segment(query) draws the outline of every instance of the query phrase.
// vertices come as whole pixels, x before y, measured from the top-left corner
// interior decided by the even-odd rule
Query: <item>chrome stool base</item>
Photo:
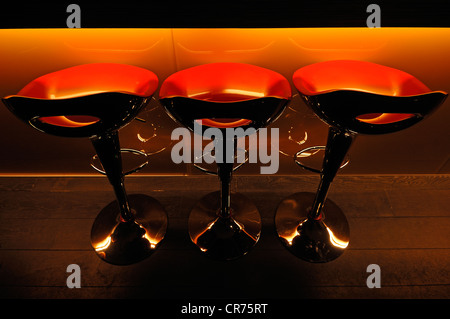
[[[323,207],[321,219],[317,220],[308,217],[309,211],[316,195],[313,193],[299,192],[291,195],[283,200],[278,207],[275,217],[275,225],[279,237],[288,250],[296,256],[308,262],[321,263],[332,261],[341,255],[348,246],[350,234],[348,222],[345,216],[339,207],[333,202],[327,199]]]
[[[204,253],[210,258],[218,260],[232,260],[240,257],[244,255],[256,244],[259,239],[261,231],[261,218],[255,205],[245,196],[239,193],[231,193],[231,212],[230,217],[220,217],[218,213],[220,209],[220,190],[206,195],[195,205],[190,214],[188,223],[190,238],[200,249]]]
[[[95,220],[91,230],[91,244],[98,256],[106,262],[117,265],[126,265],[135,263],[143,260],[151,255],[165,235],[167,227],[167,215],[162,205],[155,199],[146,195],[138,194],[128,195],[129,205],[134,216],[134,220],[123,222],[120,216],[120,209],[116,200],[107,205],[99,214]]]

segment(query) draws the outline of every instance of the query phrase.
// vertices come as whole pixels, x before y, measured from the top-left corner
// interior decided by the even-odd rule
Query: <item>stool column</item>
[[[110,183],[113,187],[115,193],[120,207],[121,219],[126,222],[134,219],[130,209],[127,195],[125,191],[124,182],[124,176],[122,170],[122,163],[120,145],[118,134],[119,132],[116,131],[91,138],[92,143],[101,162]]]
[[[354,139],[355,135],[351,133],[342,131],[334,127],[330,127],[329,130],[327,143],[321,174],[321,179],[311,211],[309,213],[308,217],[319,221],[322,217],[322,208],[327,196],[329,188],[341,165]]]
[[[225,218],[230,217],[231,189],[231,182],[233,170],[234,161],[235,153],[237,148],[237,144],[236,139],[225,139],[226,143],[222,145],[223,163],[217,163],[218,167],[218,176],[221,183],[220,202],[221,205],[219,215]]]

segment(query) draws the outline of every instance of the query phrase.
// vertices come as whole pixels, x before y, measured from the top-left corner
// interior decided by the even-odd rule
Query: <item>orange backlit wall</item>
[[[155,73],[161,82],[175,71],[204,63],[217,62],[240,62],[253,64],[279,72],[290,81],[295,70],[309,64],[332,59],[351,59],[368,61],[400,69],[415,76],[431,89],[450,92],[450,28],[370,28],[226,29],[178,29],[0,29],[0,96],[15,94],[34,78],[64,68],[84,63],[105,62],[125,63],[149,69]],[[450,112],[449,99],[426,121],[404,131],[382,136],[359,136],[350,152],[350,162],[341,174],[450,173],[450,135],[449,130]],[[2,105],[0,109],[0,146],[2,150],[0,158],[0,174],[98,174],[88,166],[93,150],[89,140],[54,137],[39,132],[20,122]],[[190,165],[172,163],[170,157],[170,132],[178,126],[167,116],[159,105],[156,95],[142,116],[148,123],[135,121],[121,131],[122,147],[132,147],[158,153],[150,157],[150,165],[138,174],[201,174]],[[292,154],[305,147],[325,144],[328,127],[314,116],[296,94],[286,112],[271,126],[280,128],[280,147],[283,154]],[[306,174],[287,156],[280,154],[280,168],[278,174]],[[256,174],[260,171],[257,164],[241,166],[237,174]]]

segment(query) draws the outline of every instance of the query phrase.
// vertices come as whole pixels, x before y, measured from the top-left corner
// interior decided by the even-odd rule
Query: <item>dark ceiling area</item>
[[[0,10],[0,28],[66,28],[67,7],[74,2],[81,7],[82,28],[159,28],[194,27],[290,27],[364,27],[371,12],[367,12],[367,7],[373,3],[379,5],[381,12],[381,27],[450,27],[450,1],[434,0],[427,1],[409,0],[388,1],[384,0],[342,1],[320,0],[316,1],[294,0],[271,0],[185,1],[173,0],[155,1],[131,1],[64,1],[60,2],[38,1],[22,1],[9,4]]]

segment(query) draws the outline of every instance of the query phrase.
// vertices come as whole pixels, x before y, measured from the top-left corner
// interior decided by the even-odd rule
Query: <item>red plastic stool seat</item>
[[[275,219],[278,235],[289,251],[300,258],[312,262],[328,262],[340,256],[349,244],[349,227],[345,216],[338,206],[326,198],[328,190],[348,151],[357,133],[370,134],[384,134],[405,129],[424,119],[444,101],[447,93],[439,91],[432,91],[412,75],[396,69],[364,61],[337,60],[322,62],[306,66],[296,71],[293,76],[293,82],[305,103],[310,106],[317,116],[330,126],[323,164],[320,171],[321,181],[316,194],[306,193],[296,193],[283,200],[278,207]]]
[[[245,129],[251,127],[257,129],[264,127],[275,121],[284,109],[291,96],[291,89],[288,80],[278,73],[261,67],[240,63],[211,63],[182,70],[171,75],[163,83],[160,90],[160,100],[170,116],[183,125],[194,131],[195,122],[202,124],[202,128],[211,127],[223,129],[240,127]],[[261,230],[261,218],[255,205],[244,195],[230,192],[230,184],[234,163],[218,163],[218,174],[221,181],[221,191],[211,193],[203,197],[190,213],[189,220],[189,231],[191,239],[203,252],[212,258],[226,260],[237,258],[247,253],[258,241]]]
[[[174,73],[163,82],[159,93],[160,99],[173,117],[191,129],[194,120],[202,120],[204,125],[221,128],[249,126],[256,127],[262,127],[273,121],[280,113],[285,101],[290,99],[291,89],[287,80],[279,73],[257,66],[240,63],[211,63],[190,68]],[[267,108],[261,102],[266,99],[279,102],[277,106],[273,102]],[[254,112],[257,107],[259,112]]]
[[[97,217],[91,230],[91,245],[99,257],[112,264],[131,264],[150,256],[164,236],[167,224],[166,214],[160,203],[151,197],[140,194],[127,195],[125,190],[118,130],[129,123],[149,101],[158,86],[158,78],[153,72],[135,66],[112,63],[94,63],[71,67],[44,75],[30,82],[16,95],[5,97],[3,101],[10,111],[26,123],[43,132],[54,135],[68,137],[85,137],[90,138],[108,178],[114,189],[117,199],[104,208]]]
[[[306,103],[310,106],[319,117],[328,124],[346,131],[368,134],[381,134],[393,132],[407,128],[421,120],[441,104],[447,93],[439,91],[432,91],[424,84],[413,76],[403,71],[389,67],[369,62],[348,60],[338,60],[317,63],[298,69],[293,76],[293,83]]]

